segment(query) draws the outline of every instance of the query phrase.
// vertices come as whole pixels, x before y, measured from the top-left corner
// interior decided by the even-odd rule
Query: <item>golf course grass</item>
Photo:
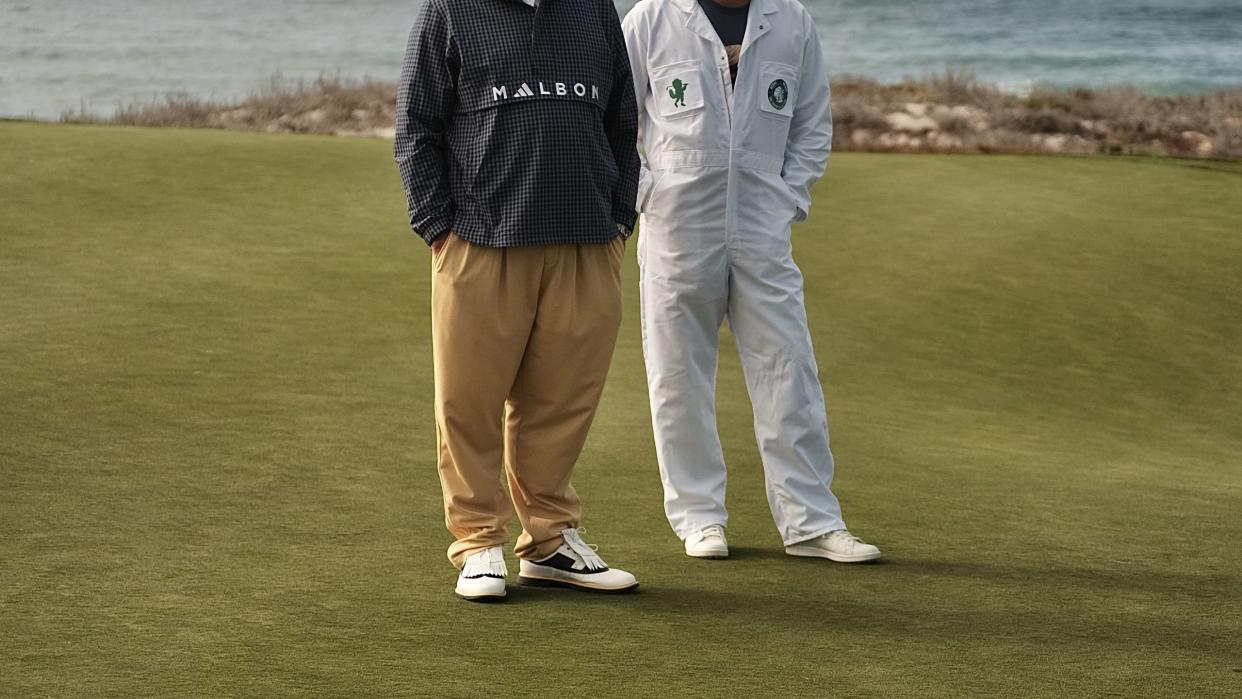
[[[726,332],[719,381],[719,416],[730,469],[730,561],[690,561],[665,523],[651,437],[639,336],[633,244],[625,264],[626,315],[605,398],[574,480],[585,502],[585,534],[610,563],[637,573],[643,589],[626,597],[513,587],[505,605],[472,605],[455,599],[434,460],[427,248],[408,231],[390,143],[374,140],[0,123],[0,696],[841,697],[1242,697],[1242,165],[1128,158],[838,155],[818,190],[810,221],[794,229],[838,463],[836,487],[852,530],[885,551],[881,564],[850,566],[784,556],[768,512],[739,361]]]

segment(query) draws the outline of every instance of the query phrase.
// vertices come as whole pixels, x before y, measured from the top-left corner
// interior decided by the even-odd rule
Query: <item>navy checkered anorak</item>
[[[537,10],[519,0],[426,0],[411,32],[398,92],[395,155],[407,195],[411,228],[429,243],[449,230],[470,243],[493,247],[604,243],[618,235],[618,226],[633,229],[640,163],[636,149],[637,110],[628,58],[616,11],[611,0],[542,0]]]

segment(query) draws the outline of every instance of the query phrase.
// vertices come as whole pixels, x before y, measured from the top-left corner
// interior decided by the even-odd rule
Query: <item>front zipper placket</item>
[[[733,243],[736,227],[734,219],[736,214],[733,203],[736,199],[736,179],[734,175],[734,159],[735,149],[734,128],[735,124],[734,105],[735,85],[730,73],[727,50],[718,36],[716,43],[718,57],[717,74],[719,74],[725,97],[725,110],[728,122],[729,161],[726,178],[725,237],[725,245],[728,256],[733,257]],[[741,78],[741,62],[739,57],[738,77]]]
[[[729,133],[729,160],[725,214],[726,220],[726,247],[737,237],[737,209],[738,183],[735,174],[735,157],[738,145],[733,110],[734,81],[727,74],[724,79],[729,85],[727,104],[730,118]],[[747,56],[756,41],[765,34],[766,29],[762,14],[757,16],[752,14],[748,18],[746,34],[739,54],[737,80],[741,81],[744,77],[749,75],[749,71],[745,71]],[[758,7],[753,1],[749,11],[762,13],[762,6]],[[751,29],[752,19],[757,20],[758,31]],[[743,105],[744,109],[749,105]],[[730,256],[734,251],[730,250]]]
[[[715,46],[718,49],[717,70],[725,97],[726,113],[728,120],[730,132],[732,132],[733,118],[733,101],[734,89],[733,82],[730,75],[727,51],[721,40],[717,39]]]
[[[542,9],[544,3],[542,0],[533,6],[533,15],[531,23],[528,54],[528,67],[530,74],[532,80],[537,80],[539,76],[537,69],[536,53],[537,41],[536,43],[537,30]]]

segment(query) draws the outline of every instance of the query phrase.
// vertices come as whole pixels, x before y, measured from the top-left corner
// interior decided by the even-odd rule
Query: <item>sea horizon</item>
[[[38,3],[20,0],[0,7],[0,118],[57,119],[67,113],[109,116],[119,108],[181,95],[224,102],[236,101],[266,88],[276,76],[287,82],[308,81],[323,75],[391,82],[396,79],[408,29],[421,1],[363,0],[346,5],[332,0],[285,0],[264,5],[233,0],[171,4],[147,0],[48,0]],[[1040,85],[1099,88],[1126,85],[1150,95],[1196,94],[1242,86],[1242,4],[1234,0],[1093,0],[1026,3],[1015,0],[807,0],[803,3],[815,18],[833,76],[856,75],[888,83],[958,70],[1010,92],[1022,93]],[[624,15],[635,2],[617,0],[618,13]]]

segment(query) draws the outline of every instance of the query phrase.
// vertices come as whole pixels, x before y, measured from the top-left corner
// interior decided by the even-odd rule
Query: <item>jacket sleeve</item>
[[[814,23],[809,14],[804,11],[803,15],[806,28],[798,93],[784,158],[782,177],[796,199],[798,209],[795,221],[805,220],[810,208],[810,189],[825,171],[831,150],[833,127],[830,103],[830,85],[820,42]]]
[[[648,127],[649,116],[645,110],[646,99],[650,89],[646,58],[647,37],[637,12],[632,10],[623,20],[623,32],[633,79],[637,113],[637,137],[640,175],[635,209],[640,213],[652,187],[652,176],[648,165],[646,156],[641,147],[644,132]]]
[[[398,87],[394,154],[407,196],[409,220],[412,229],[429,244],[452,228],[454,215],[446,137],[449,121],[456,105],[456,79],[459,62],[446,18],[438,2],[425,2],[411,31]]]
[[[626,47],[626,43],[614,3],[607,1],[609,29],[614,58],[611,93],[604,117],[605,128],[619,176],[617,185],[613,195],[612,210],[613,221],[632,233],[637,217],[635,207],[640,175],[640,164],[637,149],[637,131],[638,117],[630,59]]]

